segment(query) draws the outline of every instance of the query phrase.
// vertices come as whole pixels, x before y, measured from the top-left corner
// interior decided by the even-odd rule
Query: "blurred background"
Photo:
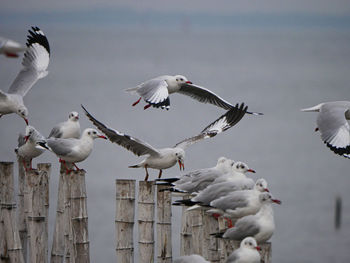
[[[156,1],[71,1],[13,0],[2,3],[0,11],[0,35],[24,44],[29,26],[39,26],[45,33],[52,47],[48,76],[38,81],[25,98],[29,113],[29,123],[47,136],[54,125],[67,119],[69,112],[74,110],[80,112],[82,129],[93,126],[83,114],[80,104],[84,105],[95,117],[111,127],[145,141],[156,147],[172,146],[183,139],[195,135],[225,112],[220,108],[199,103],[184,95],[172,95],[170,111],[154,109],[143,110],[144,102],[134,107],[130,105],[139,98],[123,91],[155,76],[182,74],[194,83],[206,87],[232,103],[245,102],[251,111],[263,112],[265,116],[247,116],[233,128],[218,136],[191,146],[186,152],[185,171],[214,166],[220,156],[242,161],[257,171],[252,179],[264,178],[268,181],[270,191],[284,204],[275,207],[276,231],[272,240],[272,262],[347,262],[349,257],[350,233],[350,161],[329,151],[314,131],[317,113],[303,113],[299,110],[326,101],[349,100],[350,66],[350,3],[342,0],[248,1]],[[102,140],[96,140],[94,150],[88,159],[77,165],[87,171],[89,234],[92,262],[115,262],[115,178],[144,179],[144,170],[126,168],[142,160],[118,145]],[[0,119],[0,161],[14,161],[18,132],[24,132],[25,122],[16,115],[6,115]],[[50,186],[50,236],[54,224],[57,195],[59,164],[54,154],[47,152],[33,162],[52,162],[52,170]],[[6,91],[21,68],[22,55],[17,60],[0,56],[0,89]],[[179,245],[180,209],[174,208],[173,255],[179,256]],[[336,231],[334,225],[335,200],[338,195],[343,199],[342,227]],[[178,165],[163,172],[164,177],[180,176]],[[151,170],[151,180],[157,176],[158,171]]]

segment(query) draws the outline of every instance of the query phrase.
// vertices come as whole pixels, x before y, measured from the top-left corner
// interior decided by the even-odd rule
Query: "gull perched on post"
[[[74,138],[79,139],[80,137],[80,130],[79,115],[77,112],[73,111],[69,113],[69,115],[68,120],[60,123],[53,127],[48,137],[49,138],[64,138],[62,139],[70,138]]]
[[[198,135],[184,140],[178,143],[174,147],[159,149],[155,148],[147,143],[108,127],[104,124],[96,119],[82,106],[87,116],[99,130],[103,132],[108,137],[110,141],[116,143],[139,156],[147,155],[146,159],[138,164],[128,167],[131,168],[144,168],[146,172],[145,180],[148,180],[149,175],[147,168],[159,169],[159,174],[158,178],[160,178],[162,174],[162,170],[172,167],[178,162],[179,164],[180,170],[184,169],[185,148],[195,143],[204,139],[213,137],[218,134],[232,127],[242,119],[246,112],[248,107],[242,103],[240,106],[236,105],[236,106],[209,125]]]
[[[23,102],[23,98],[35,83],[40,79],[45,77],[48,73],[47,68],[49,63],[50,51],[49,43],[43,32],[37,27],[32,27],[33,31],[29,30],[29,34],[27,37],[27,49],[25,53],[22,62],[23,67],[11,85],[7,93],[0,90],[0,117],[6,114],[15,113],[25,120],[25,121],[28,126],[28,110]]]
[[[144,108],[145,109],[149,108],[150,106],[158,108],[167,109],[167,111],[170,107],[170,100],[169,95],[173,93],[179,93],[190,97],[200,102],[204,103],[208,103],[222,108],[226,110],[229,110],[236,106],[234,106],[217,95],[213,92],[203,87],[195,85],[184,76],[182,75],[177,75],[173,76],[167,75],[163,75],[144,82],[133,88],[126,89],[127,92],[141,96],[136,102],[131,105],[134,106],[138,104],[142,98],[148,103]],[[262,115],[262,113],[250,112],[245,113],[256,115]]]

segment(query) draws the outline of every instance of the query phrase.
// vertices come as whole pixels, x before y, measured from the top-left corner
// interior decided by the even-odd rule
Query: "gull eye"
[[[177,156],[178,156],[178,153],[174,154]]]
[[[95,130],[93,133],[94,134],[96,134]]]
[[[91,135],[91,132],[88,132],[88,135]]]
[[[183,78],[181,78],[180,81],[183,81]]]

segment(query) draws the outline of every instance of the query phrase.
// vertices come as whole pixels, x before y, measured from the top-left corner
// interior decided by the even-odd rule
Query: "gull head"
[[[26,143],[29,140],[33,142],[37,142],[35,141],[42,139],[42,137],[41,135],[33,126],[27,125],[25,130],[25,134],[24,138]]]
[[[188,80],[185,76],[181,75],[175,75],[174,78],[175,76],[176,83],[180,86],[183,84],[187,83],[188,84],[192,84],[192,82]]]
[[[184,163],[185,153],[183,149],[177,148],[176,148],[174,153],[175,157],[175,158],[179,164],[180,170],[184,170],[185,169],[184,167]]]
[[[237,163],[236,161],[232,167],[235,172],[242,173],[244,174],[248,172],[255,173],[255,170],[249,168],[248,165],[242,162],[238,161]]]
[[[216,167],[217,168],[223,173],[227,173],[231,171],[233,164],[234,166],[234,161],[230,159],[224,157],[220,157],[218,160]]]
[[[247,237],[241,241],[240,246],[240,247],[245,248],[260,250],[262,249],[257,245],[257,244],[256,240],[252,237]]]
[[[17,109],[16,114],[20,116],[22,118],[23,118],[27,125],[28,125],[28,118],[27,120],[28,113],[28,109],[23,105],[21,106]]]
[[[264,192],[259,195],[259,200],[262,204],[275,203],[279,204],[283,203],[281,201],[277,199],[273,199],[272,195],[270,193]]]
[[[255,184],[254,188],[259,191],[262,192],[269,192],[268,188],[267,187],[267,181],[265,179],[261,178],[262,179],[258,179]]]
[[[75,122],[79,120],[79,116],[78,112],[73,111],[69,113],[69,117],[68,120],[73,121]]]
[[[101,134],[96,130],[92,128],[88,128],[86,129],[85,129],[82,135],[82,137],[88,137],[92,139],[100,138],[104,139],[108,139],[103,135]]]

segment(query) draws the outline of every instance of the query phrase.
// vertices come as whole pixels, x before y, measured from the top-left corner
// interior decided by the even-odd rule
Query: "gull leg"
[[[149,177],[148,170],[147,169],[147,165],[144,166],[146,171],[146,176],[144,180],[145,181],[147,181]]]
[[[75,163],[72,163],[77,170],[77,171],[81,171],[80,170]]]
[[[162,169],[160,169],[159,172],[158,179],[161,178],[162,173]]]
[[[30,159],[30,168],[28,169],[33,170],[32,165],[32,159]]]
[[[152,104],[146,104],[148,105],[144,106],[144,110],[148,109],[151,105]]]
[[[224,218],[227,220],[228,224],[228,228],[232,228],[233,226],[232,220],[228,218]]]
[[[26,162],[23,158],[23,166],[26,172],[28,171],[26,163]]]
[[[59,161],[61,164],[62,162],[66,170],[66,174],[70,174],[68,173],[72,170],[68,169],[68,168],[65,161],[61,159],[59,159]]]
[[[215,213],[211,215],[216,219],[219,219],[220,215],[220,214]]]
[[[140,97],[137,101],[132,104],[132,106],[136,106],[140,101],[142,97]]]

